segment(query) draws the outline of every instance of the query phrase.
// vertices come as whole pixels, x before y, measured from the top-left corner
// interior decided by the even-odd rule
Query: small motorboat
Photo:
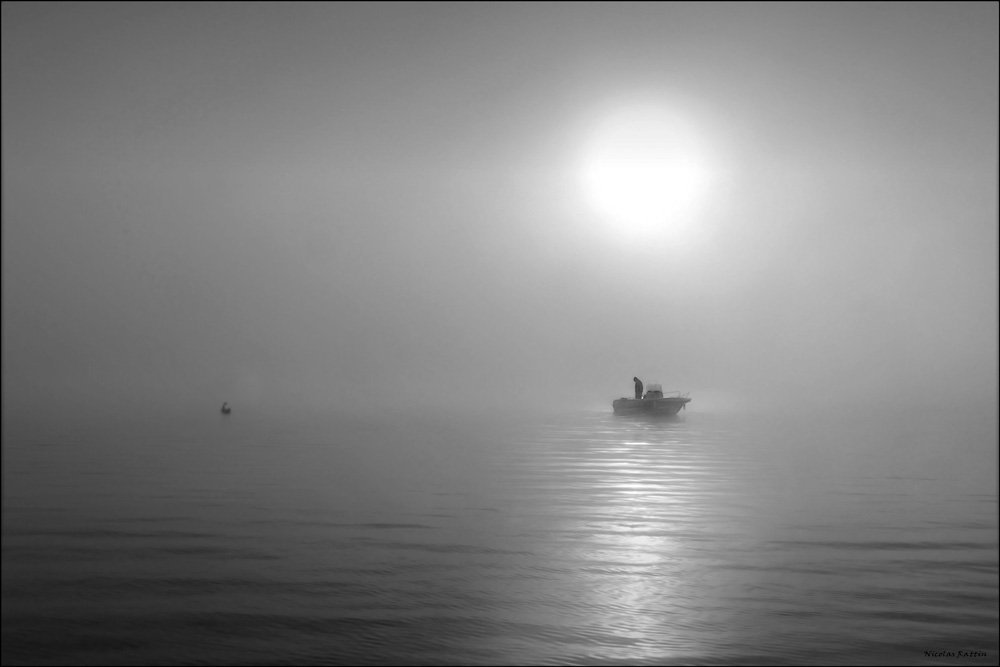
[[[669,395],[664,395],[660,384],[650,384],[642,398],[637,399],[623,397],[613,401],[613,409],[615,414],[633,415],[640,414],[670,416],[675,415],[687,405],[692,399],[686,395],[682,395],[678,392],[673,392]]]

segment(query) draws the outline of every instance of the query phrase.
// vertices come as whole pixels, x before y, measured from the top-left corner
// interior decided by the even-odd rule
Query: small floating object
[[[230,414],[231,412],[231,407],[229,406],[227,402],[224,402],[221,408],[221,413],[224,414]]]

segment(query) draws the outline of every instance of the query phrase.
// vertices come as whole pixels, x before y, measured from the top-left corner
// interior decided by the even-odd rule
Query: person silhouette
[[[635,385],[635,399],[641,399],[643,391],[643,384],[641,380],[637,377],[633,377]]]

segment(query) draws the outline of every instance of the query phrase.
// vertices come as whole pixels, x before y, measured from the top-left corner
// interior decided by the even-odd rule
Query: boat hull
[[[626,414],[659,415],[668,416],[675,415],[692,399],[685,397],[663,397],[665,398],[639,399],[620,398],[613,401],[614,414]]]

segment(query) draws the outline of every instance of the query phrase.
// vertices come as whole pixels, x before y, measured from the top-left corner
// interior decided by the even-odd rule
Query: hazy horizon
[[[364,407],[374,400],[441,407],[604,406],[631,392],[632,375],[692,395],[691,409],[712,405],[976,406],[995,431],[998,375],[998,18],[996,2],[828,4],[688,3],[331,3],[3,3],[3,400],[5,413],[45,406],[258,406]],[[674,196],[698,201],[650,228],[626,224],[595,205],[583,174],[610,121],[638,111],[669,116],[705,178]]]

